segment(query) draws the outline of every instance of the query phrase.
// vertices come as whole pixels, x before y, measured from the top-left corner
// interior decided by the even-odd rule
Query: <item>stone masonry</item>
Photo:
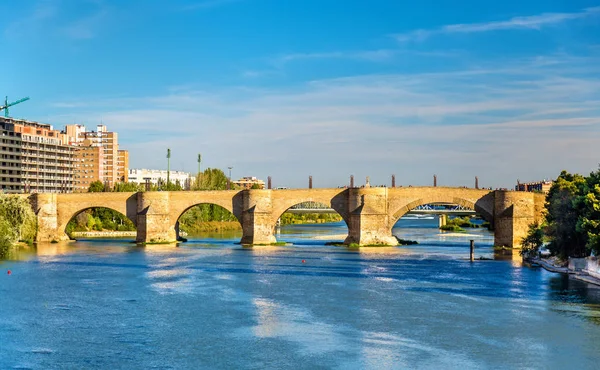
[[[277,221],[286,210],[297,204],[310,201],[326,204],[338,212],[348,226],[348,235],[344,243],[362,245],[396,245],[397,241],[392,235],[391,231],[396,222],[405,214],[419,205],[435,203],[452,203],[473,209],[493,225],[495,234],[495,245],[519,248],[521,239],[526,235],[529,224],[540,219],[544,208],[544,195],[527,192],[479,190],[466,188],[424,187],[392,188],[374,187],[372,188],[268,190],[155,192],[123,193],[32,194],[29,199],[38,218],[38,241],[66,240],[65,229],[69,220],[83,210],[96,207],[110,208],[127,216],[137,227],[136,241],[140,243],[171,243],[177,240],[177,223],[180,216],[191,207],[202,203],[216,204],[232,212],[241,224],[243,231],[241,243],[259,245],[276,243],[275,228]]]

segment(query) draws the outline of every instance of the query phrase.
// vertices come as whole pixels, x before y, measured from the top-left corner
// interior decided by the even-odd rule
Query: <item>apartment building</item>
[[[2,175],[0,184],[2,191],[14,193],[29,192],[45,192],[56,193],[73,191],[74,183],[73,174],[75,155],[73,147],[69,145],[65,134],[53,129],[51,125],[19,119],[0,117],[0,126],[2,133],[2,143],[0,169]]]
[[[128,169],[129,161],[128,150],[119,150],[118,135],[116,132],[110,132],[105,125],[97,125],[95,131],[86,131],[85,126],[81,125],[67,125],[65,131],[69,143],[77,147],[76,156],[76,161],[80,164],[76,168],[75,176],[78,181],[78,186],[76,191],[88,191],[85,185],[95,181],[102,181],[107,187],[112,188],[116,182],[128,182]],[[96,147],[102,149],[86,149],[84,148]]]
[[[129,156],[127,150],[118,149],[117,170],[117,177],[119,181],[124,182],[129,182],[128,176],[129,172]]]
[[[23,184],[21,174],[21,148],[22,144],[21,135],[12,130],[3,123],[0,128],[0,133],[1,137],[0,142],[1,145],[0,150],[0,188],[3,193],[23,193]]]
[[[87,192],[92,182],[102,180],[104,175],[104,149],[100,146],[78,146],[75,153],[76,158],[74,166],[74,192]]]

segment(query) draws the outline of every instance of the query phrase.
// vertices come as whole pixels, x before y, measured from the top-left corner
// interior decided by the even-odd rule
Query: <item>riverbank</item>
[[[191,235],[194,235],[205,232],[215,232],[234,231],[241,230],[241,226],[239,222],[235,221],[203,221],[205,222],[200,222],[193,225],[180,226],[180,230],[184,231]]]
[[[537,264],[548,271],[558,273],[569,274],[575,279],[583,281],[592,284],[600,286],[600,270],[598,262],[595,257],[581,258],[570,258],[567,264],[563,261],[559,261],[554,256],[549,258],[535,258],[529,259],[530,262]]]
[[[108,238],[131,237],[136,237],[136,231],[80,231],[76,232],[72,232],[70,235],[74,238]]]

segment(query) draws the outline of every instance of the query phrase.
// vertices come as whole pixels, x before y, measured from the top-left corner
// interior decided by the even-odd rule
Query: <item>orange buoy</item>
[[[11,270],[8,270],[7,273],[9,275],[11,275],[12,271],[11,273]]]
[[[307,261],[303,260],[302,259],[302,263],[305,263]]]

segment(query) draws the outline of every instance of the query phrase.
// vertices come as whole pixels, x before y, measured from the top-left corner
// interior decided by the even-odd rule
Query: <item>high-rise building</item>
[[[126,150],[119,149],[118,151],[117,170],[117,176],[120,182],[127,182],[129,181],[128,176],[129,170],[128,172],[129,166],[129,158],[128,151]]]
[[[76,150],[74,169],[74,192],[87,192],[91,183],[95,181],[102,181],[104,172],[104,149],[100,146],[79,146]]]
[[[2,143],[0,169],[2,177],[0,183],[3,191],[15,193],[24,192],[72,192],[74,184],[73,180],[74,148],[68,144],[67,136],[59,131],[53,129],[51,125],[19,119],[0,117],[0,125],[2,133]]]
[[[90,179],[90,166],[94,164],[94,181],[102,181],[107,187],[112,188],[116,182],[124,182],[128,180],[128,161],[129,163],[128,151],[124,150],[119,150],[118,137],[118,133],[108,131],[106,125],[97,125],[96,131],[86,131],[85,127],[81,125],[66,125],[66,134],[68,138],[68,142],[80,148],[98,147],[102,149],[101,161],[95,162],[88,162],[92,153],[96,153],[96,158],[100,158],[100,154],[92,150],[78,150],[76,155],[78,162],[84,163],[88,166],[77,166],[75,175],[80,181],[78,191],[87,191],[87,188],[83,189],[84,180]]]

